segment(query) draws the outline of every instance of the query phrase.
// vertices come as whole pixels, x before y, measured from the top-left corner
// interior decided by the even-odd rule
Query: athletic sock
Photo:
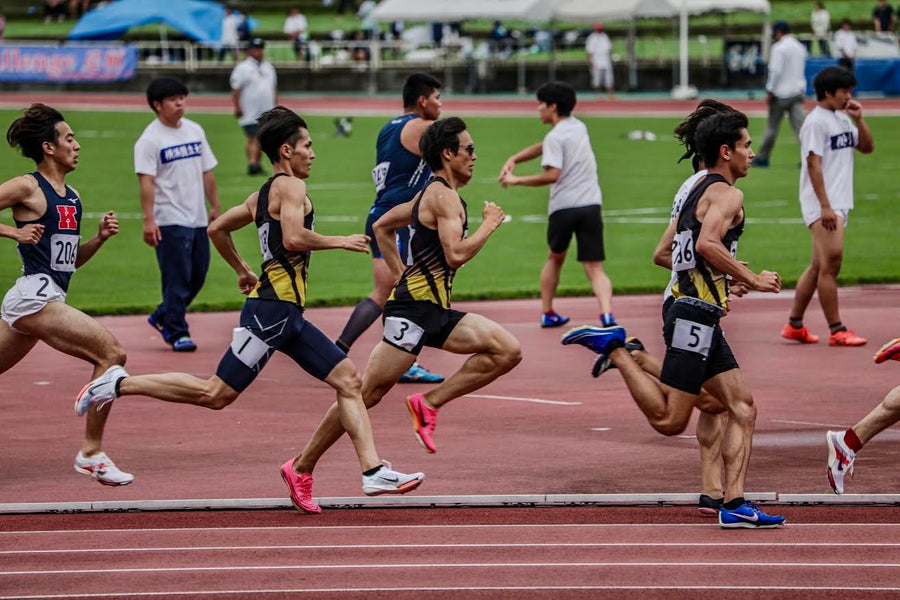
[[[844,443],[855,453],[861,450],[863,446],[857,435],[852,428],[848,428],[844,434]]]
[[[616,325],[616,321],[612,313],[602,313],[599,319],[603,327],[610,327]]]
[[[803,319],[801,318],[797,319],[793,318],[789,318],[789,323],[792,328],[797,329],[801,329],[803,326]]]
[[[842,331],[846,331],[847,329],[840,321],[834,324],[829,324],[829,328],[832,335],[833,334]]]
[[[723,503],[723,507],[728,510],[734,510],[738,508],[745,503],[744,497],[737,497],[730,501]]]
[[[347,322],[336,343],[341,349],[347,352],[352,345],[378,318],[382,312],[382,308],[370,298],[366,297],[357,304]]]
[[[383,468],[381,464],[363,472],[363,475],[369,477],[375,474]]]

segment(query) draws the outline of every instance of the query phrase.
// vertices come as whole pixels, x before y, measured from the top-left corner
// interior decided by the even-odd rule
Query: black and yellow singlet
[[[676,299],[685,296],[694,297],[727,309],[728,287],[728,277],[695,252],[696,243],[702,226],[695,213],[697,204],[702,195],[711,184],[718,182],[728,183],[720,174],[710,174],[692,189],[684,203],[678,217],[675,235],[672,246],[672,269],[677,277],[671,292]],[[721,242],[732,256],[736,256],[738,240],[743,231],[745,217],[743,213],[740,223],[727,231]]]
[[[456,270],[447,263],[437,230],[424,226],[419,219],[419,210],[422,198],[429,185],[436,183],[451,187],[444,178],[432,176],[414,202],[412,214],[410,248],[413,263],[406,268],[388,300],[399,301],[426,301],[434,303],[444,308],[449,308],[453,280]],[[466,237],[468,230],[467,210],[466,203],[460,198],[465,216],[462,238]]]
[[[281,222],[270,215],[268,208],[268,197],[272,182],[279,176],[289,176],[285,173],[276,173],[259,190],[255,217],[255,221],[263,260],[259,281],[248,297],[284,301],[296,304],[302,308],[305,303],[310,251],[289,251],[284,248],[282,233]],[[304,227],[310,230],[314,230],[314,209],[304,216]]]

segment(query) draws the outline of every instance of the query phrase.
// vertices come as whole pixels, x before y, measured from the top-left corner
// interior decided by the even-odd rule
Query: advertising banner
[[[6,44],[0,46],[0,81],[11,82],[56,83],[87,82],[103,83],[129,80],[135,77],[137,59],[137,50],[133,45],[89,46],[78,45],[42,46]]]

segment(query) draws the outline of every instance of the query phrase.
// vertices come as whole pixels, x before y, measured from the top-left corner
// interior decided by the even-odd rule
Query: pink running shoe
[[[436,424],[436,420],[438,411],[427,406],[425,402],[423,393],[417,393],[407,397],[407,405],[411,415],[416,436],[421,445],[430,453],[436,453],[436,448],[433,439],[433,434]]]
[[[288,488],[290,497],[293,504],[299,511],[309,514],[320,514],[322,511],[320,506],[313,501],[311,492],[313,484],[313,477],[308,473],[298,474],[293,471],[293,459],[290,459],[281,466],[281,476]]]
[[[813,334],[805,327],[796,328],[792,327],[790,323],[786,323],[781,332],[781,336],[786,339],[806,344],[813,344],[819,341],[819,336]]]
[[[880,364],[888,360],[893,360],[900,361],[900,338],[895,338],[882,346],[878,351],[874,357],[874,361],[876,364]]]
[[[829,346],[842,346],[853,347],[865,345],[867,340],[855,334],[855,332],[851,330],[844,330],[833,333],[829,337]]]

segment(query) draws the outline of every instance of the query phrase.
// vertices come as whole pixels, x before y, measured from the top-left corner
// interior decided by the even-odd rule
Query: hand
[[[731,281],[729,285],[729,293],[730,295],[738,298],[743,296],[750,291],[750,287],[746,283],[735,281]]]
[[[766,103],[769,107],[770,106],[776,101],[776,99],[775,95],[771,92],[767,92],[766,97]]]
[[[753,287],[756,291],[778,293],[781,288],[781,278],[777,273],[763,270],[757,276]]]
[[[234,112],[234,116],[237,118],[241,118],[243,116],[243,112],[241,108],[235,108]]]
[[[512,174],[516,165],[515,161],[510,157],[504,164],[501,169],[500,173],[498,177],[498,181],[502,181],[503,177],[507,174]]]
[[[238,280],[238,286],[241,294],[248,295],[253,290],[257,283],[258,279],[254,272],[247,272],[239,275]]]
[[[155,248],[162,237],[160,229],[157,226],[154,220],[150,219],[150,220],[145,219],[143,229],[143,240],[148,245]]]
[[[855,100],[850,99],[844,111],[855,121],[858,121],[862,116],[862,107],[860,103]]]
[[[484,201],[484,205],[482,214],[483,218],[483,223],[491,228],[492,231],[501,225],[505,216],[503,210],[499,206],[492,202],[488,201]]]
[[[343,248],[350,251],[365,253],[369,253],[369,247],[370,237],[363,234],[352,234],[344,238],[345,242]]]
[[[38,224],[28,224],[16,230],[16,234],[15,238],[18,243],[27,244],[37,244],[41,239],[44,229],[44,225]]]
[[[102,217],[100,221],[98,235],[100,239],[104,241],[117,234],[119,229],[119,223],[113,211],[109,211]]]
[[[505,188],[511,185],[517,185],[521,179],[517,176],[513,175],[511,171],[501,173],[499,180],[500,184]]]
[[[208,223],[211,223],[220,216],[220,212],[221,210],[220,206],[214,206],[209,209],[208,214]]]
[[[826,230],[830,231],[834,231],[837,227],[837,215],[831,207],[826,207],[821,210],[821,221],[822,225]]]

